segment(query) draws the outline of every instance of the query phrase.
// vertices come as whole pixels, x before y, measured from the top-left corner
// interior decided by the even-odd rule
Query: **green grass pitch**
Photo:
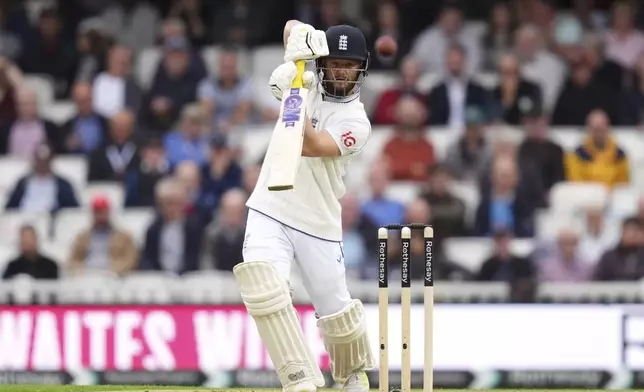
[[[55,386],[43,385],[41,386],[1,385],[0,390],[4,392],[105,392],[128,391],[145,392],[160,391],[171,392],[169,391],[184,392],[230,392],[239,391],[248,392],[255,391],[259,392],[274,391],[282,391],[278,389],[252,388],[243,388],[235,389],[231,388],[225,389],[213,389],[189,387],[155,386],[79,386],[69,385]],[[582,390],[578,389],[562,390],[527,389],[513,390],[506,389],[502,392],[542,392],[555,391],[560,392],[564,391],[571,392],[593,392],[593,390],[586,389]],[[470,390],[442,389],[437,389],[436,392],[449,392],[472,391]],[[318,389],[322,392],[339,391],[339,389]],[[490,392],[493,390],[476,390],[480,392]],[[421,390],[414,390],[414,392],[421,392]]]

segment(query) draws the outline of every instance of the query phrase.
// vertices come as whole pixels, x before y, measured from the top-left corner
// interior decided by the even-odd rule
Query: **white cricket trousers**
[[[293,262],[297,263],[303,284],[307,291],[318,316],[327,316],[340,311],[348,306],[352,301],[346,285],[344,258],[341,242],[333,242],[315,237],[286,226],[275,220],[263,214],[249,209],[243,249],[243,261],[262,261],[271,262],[282,276],[290,280]]]

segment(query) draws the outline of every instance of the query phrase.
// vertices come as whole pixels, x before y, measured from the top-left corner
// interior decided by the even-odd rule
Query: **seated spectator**
[[[246,215],[247,209],[245,205],[247,198],[246,194],[240,189],[231,189],[224,193],[221,199],[221,206],[215,220],[208,226],[206,237],[207,249],[206,260],[215,270],[232,271],[234,266],[243,261],[242,250],[244,239],[246,223]]]
[[[564,85],[560,93],[555,105],[551,121],[553,125],[562,126],[572,126],[584,124],[590,112],[596,109],[601,109],[607,113],[613,122],[618,121],[617,112],[617,108],[613,109],[614,105],[617,100],[617,96],[599,82],[593,79],[593,70],[585,57],[572,64],[571,75],[569,79]]]
[[[568,181],[581,182],[595,182],[602,183],[609,187],[621,184],[628,184],[630,176],[630,170],[628,158],[624,150],[619,146],[611,135],[609,119],[604,111],[594,110],[587,116],[587,136],[582,144],[572,152],[568,152],[565,158],[566,176]]]
[[[191,161],[201,166],[207,162],[208,158],[208,139],[205,127],[206,116],[204,115],[202,107],[197,104],[189,104],[182,110],[179,125],[179,129],[166,135],[164,139],[164,147],[170,164],[173,169],[180,163],[184,161]]]
[[[450,174],[444,166],[439,164],[434,166],[431,170],[430,178],[428,182],[428,189],[421,193],[420,197],[430,205],[432,212],[432,224],[436,232],[440,232],[442,237],[458,237],[467,235],[465,217],[466,219],[466,208],[465,203],[451,192],[449,187],[452,180]]]
[[[382,125],[392,125],[396,123],[398,119],[396,112],[397,112],[398,101],[409,96],[414,98],[426,105],[427,101],[427,96],[419,92],[417,88],[417,84],[421,73],[420,64],[417,60],[411,57],[406,57],[401,64],[401,79],[399,85],[383,92],[378,99],[373,116],[375,124]]]
[[[53,157],[53,152],[49,146],[43,144],[36,149],[33,158],[33,165],[30,173],[20,179],[11,191],[5,207],[8,210],[18,210],[24,212],[55,212],[62,208],[75,208],[80,206],[73,187],[69,181],[59,176],[52,171],[51,165]]]
[[[359,202],[357,198],[351,194],[346,194],[340,199],[342,216],[341,222],[342,222],[344,263],[348,275],[354,278],[359,278],[363,277],[365,267],[371,256],[376,257],[368,250],[366,239],[361,231],[359,226],[362,220]]]
[[[192,46],[200,48],[209,44],[211,35],[210,29],[212,28],[207,12],[209,4],[204,4],[205,1],[195,0],[189,1],[175,1],[173,5],[170,9],[167,16],[172,19],[182,23],[184,27],[184,34],[190,41]]]
[[[520,73],[518,60],[515,56],[508,54],[500,58],[499,72],[500,76],[499,85],[494,89],[493,94],[496,102],[500,107],[501,111],[500,115],[502,120],[507,124],[516,125],[520,123],[522,113],[526,111],[525,107],[539,107],[543,106],[540,87],[536,84],[523,78]]]
[[[268,7],[278,7],[280,3],[251,2],[246,0],[235,0],[224,3],[215,10],[212,25],[212,39],[215,44],[230,44],[238,46],[254,46],[270,41],[268,34],[270,26],[267,16]],[[315,25],[320,29],[321,25]]]
[[[456,179],[466,181],[476,180],[480,177],[481,171],[491,154],[491,148],[485,137],[486,127],[487,122],[485,114],[477,107],[473,106],[466,109],[466,122],[465,131],[462,137],[457,140],[448,147],[444,163],[446,168]]]
[[[181,274],[186,272],[198,270],[199,266],[199,254],[202,244],[203,226],[197,219],[188,217],[185,212],[187,196],[184,185],[175,179],[168,178],[162,180],[157,184],[156,193],[159,211],[159,215],[147,230],[145,238],[144,248],[142,252],[140,266],[142,270],[168,271]]]
[[[218,208],[222,195],[231,189],[242,187],[243,170],[235,158],[232,150],[228,144],[226,137],[218,134],[214,136],[210,143],[209,162],[202,167],[202,202],[204,206],[212,211]]]
[[[510,231],[502,229],[494,232],[494,254],[483,263],[477,275],[477,280],[482,281],[493,281],[510,282],[520,280],[530,279],[534,277],[536,273],[535,269],[531,262],[526,258],[517,256],[511,252],[510,245],[513,237]]]
[[[75,81],[90,83],[97,75],[105,70],[107,57],[109,49],[113,44],[113,37],[107,32],[107,28],[100,18],[92,17],[83,20],[79,25],[77,30],[76,45],[76,50],[78,53],[78,64],[75,76]]]
[[[203,194],[201,172],[201,168],[193,162],[185,161],[178,165],[173,176],[184,186],[186,193],[185,207],[187,215],[197,217],[206,225],[212,220],[214,209],[209,209],[210,206],[205,204],[205,198]]]
[[[243,189],[247,192],[248,196],[252,193],[256,185],[259,178],[259,175],[261,171],[261,166],[256,164],[252,164],[245,167],[243,171],[242,184]]]
[[[73,243],[68,263],[70,271],[77,272],[92,270],[110,271],[121,276],[137,269],[138,259],[138,251],[135,245],[131,234],[124,230],[117,228],[110,219],[111,211],[109,200],[104,196],[97,196],[91,201],[92,213],[92,222],[91,227],[80,232],[76,237]]]
[[[138,149],[133,137],[134,129],[134,121],[133,114],[127,110],[117,113],[110,121],[109,128],[109,139],[103,146],[96,149],[89,157],[88,182],[99,181],[111,181],[122,182],[127,172],[138,165]]]
[[[609,223],[604,214],[604,209],[600,206],[592,206],[583,211],[584,217],[582,226],[583,230],[580,237],[580,243],[579,250],[580,256],[583,260],[587,260],[590,265],[595,266],[602,255],[607,251],[615,246],[619,241],[619,226]]]
[[[611,11],[612,15],[610,29],[606,35],[605,39],[604,54],[607,59],[615,62],[627,70],[632,70],[641,55],[644,54],[644,35],[635,25],[635,21],[636,11],[630,3],[626,1],[620,1],[614,3]]]
[[[387,141],[384,147],[382,158],[387,161],[390,168],[393,180],[400,180],[423,181],[427,179],[428,170],[435,162],[434,149],[431,143],[425,136],[425,124],[427,116],[426,111],[421,102],[412,97],[406,97],[398,101],[396,108],[397,123],[395,132],[391,139]]]
[[[59,149],[59,129],[55,124],[47,120],[42,119],[38,114],[37,97],[33,90],[23,89],[17,92],[17,119],[8,125],[8,129],[4,133],[8,136],[7,149],[7,154],[15,157],[26,158],[32,157],[36,148],[44,143],[51,145],[57,152]]]
[[[61,134],[65,135],[65,142],[64,151],[70,153],[89,154],[105,143],[108,126],[107,120],[103,117],[99,115],[93,110],[92,95],[92,87],[90,83],[81,82],[74,85],[72,92],[72,97],[76,106],[77,114],[63,125]]]
[[[121,0],[114,2],[110,2],[100,15],[105,25],[109,30],[110,34],[115,37],[117,42],[122,42],[138,52],[146,48],[154,46],[156,36],[160,17],[158,11],[150,4],[146,1],[140,2],[133,2],[125,0]]]
[[[186,28],[192,28],[195,26],[188,26],[179,18],[170,17],[164,21],[161,27],[161,34],[160,41],[162,45],[172,40],[177,38],[190,40]],[[201,79],[207,77],[208,73],[205,62],[200,50],[194,50],[200,47],[193,42],[192,45],[193,49],[189,51],[189,64],[190,72],[199,75]]]
[[[368,200],[363,204],[361,209],[364,215],[379,227],[394,223],[402,222],[404,215],[404,206],[399,202],[391,199],[387,197],[386,193],[390,183],[390,169],[386,163],[380,163],[372,165],[369,177],[369,182],[371,194]]]
[[[642,222],[636,218],[629,218],[623,222],[621,239],[616,247],[604,253],[598,263],[594,272],[594,279],[601,281],[637,281],[644,278],[644,228]]]
[[[466,124],[466,108],[470,106],[476,106],[487,114],[492,103],[490,94],[484,87],[473,81],[463,68],[466,54],[461,46],[454,44],[447,48],[445,55],[447,70],[446,78],[431,90],[429,97],[430,119],[430,124],[437,125],[446,125],[459,128]]]
[[[526,137],[519,146],[518,151],[518,156],[520,160],[520,166],[524,167],[531,165],[536,168],[541,177],[541,182],[546,192],[549,192],[553,185],[565,179],[564,166],[564,151],[560,146],[548,138],[548,124],[539,106],[534,106],[527,110],[523,116],[522,121]]]
[[[143,124],[147,130],[154,134],[162,134],[169,130],[178,120],[182,107],[196,100],[196,88],[202,76],[189,68],[190,50],[188,42],[185,38],[176,37],[167,41],[164,45],[164,57],[156,73],[150,89],[146,94],[143,100]]]
[[[93,82],[93,100],[94,109],[96,113],[107,118],[111,118],[120,112],[126,109],[137,112],[140,106],[141,96],[141,92],[139,88],[132,79],[130,75],[132,58],[132,52],[128,47],[121,45],[114,45],[108,53],[107,66],[106,70],[97,75]]]
[[[154,191],[157,183],[170,172],[170,168],[163,145],[159,139],[152,138],[144,145],[140,151],[140,162],[137,166],[133,167],[127,172],[125,182],[125,207],[152,207],[155,203]]]
[[[438,280],[464,280],[469,278],[470,274],[463,268],[450,262],[446,257],[443,251],[443,234],[436,230],[433,245],[434,278]],[[423,199],[417,198],[406,206],[405,217],[405,222],[414,223],[433,224],[433,215],[434,209]],[[425,266],[424,257],[425,253],[423,237],[420,232],[412,233],[411,254],[411,275],[412,279],[422,279],[425,271]],[[399,260],[400,251],[395,259]],[[395,267],[398,272],[401,267]]]
[[[216,130],[225,131],[231,126],[246,123],[251,112],[252,106],[252,84],[249,79],[241,75],[238,68],[238,52],[228,49],[222,52],[219,59],[219,73],[216,78],[212,77],[202,80],[199,84],[197,94],[199,100],[205,109],[208,118],[212,119],[212,128]]]
[[[24,88],[24,78],[20,69],[14,64],[7,59],[0,57],[0,125],[4,126],[5,124],[10,123],[16,119],[17,115],[17,100],[16,96],[18,92]],[[7,149],[7,142],[6,137],[4,134],[0,139],[0,153],[5,153]]]
[[[476,213],[475,231],[478,236],[488,236],[499,230],[505,230],[519,237],[528,237],[533,235],[534,229],[534,222],[533,215],[536,207],[533,196],[523,182],[519,184],[517,161],[509,157],[500,157],[494,160],[491,176],[491,183],[489,189],[485,187],[481,190],[481,200]]]
[[[463,70],[470,75],[480,70],[482,60],[481,45],[480,39],[478,34],[472,30],[464,26],[462,12],[454,3],[447,3],[440,13],[438,23],[427,28],[418,35],[413,45],[411,53],[421,61],[424,72],[449,73],[451,72],[449,64],[445,64],[444,59],[444,54],[448,52],[450,46],[456,44],[462,47],[462,52],[468,52],[467,63]]]
[[[67,96],[70,85],[73,80],[78,59],[72,42],[68,41],[63,33],[60,17],[54,8],[46,8],[40,12],[36,28],[26,40],[18,60],[18,64],[22,71],[29,74],[42,74],[51,76],[54,81],[55,95],[60,98]]]
[[[56,262],[40,253],[37,234],[35,230],[32,226],[23,226],[20,230],[19,256],[13,260],[9,261],[4,271],[2,278],[8,280],[20,275],[26,275],[36,279],[59,279],[59,268]]]
[[[399,12],[398,7],[394,1],[389,0],[380,2],[377,7],[377,16],[374,27],[367,37],[369,51],[376,54],[371,56],[371,63],[369,68],[376,70],[387,69],[391,70],[397,68],[400,64],[402,56],[406,55],[409,50],[409,40],[402,36],[403,32],[403,28],[400,23]],[[377,55],[375,48],[375,43],[380,37],[385,35],[393,37],[399,45],[397,53],[393,56],[383,58]]]
[[[527,79],[531,80],[539,85],[542,94],[544,109],[549,114],[554,105],[564,80],[566,72],[565,64],[554,54],[547,49],[543,41],[543,37],[538,28],[532,25],[524,25],[516,32],[515,39],[515,54],[519,60],[522,75]]]
[[[509,5],[505,2],[496,2],[492,8],[489,20],[489,27],[487,32],[483,39],[484,51],[484,59],[483,68],[488,71],[492,71],[497,69],[502,61],[503,56],[511,51],[513,34],[516,27],[516,22]]]
[[[540,280],[547,282],[584,282],[590,280],[592,276],[593,267],[588,261],[581,258],[579,252],[579,235],[572,229],[568,228],[560,231],[557,241],[557,247],[553,256],[541,261],[538,266]]]

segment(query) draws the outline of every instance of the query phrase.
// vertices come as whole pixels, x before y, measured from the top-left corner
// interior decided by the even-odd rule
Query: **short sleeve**
[[[341,156],[346,156],[353,155],[361,151],[368,139],[371,131],[371,123],[365,118],[346,118],[334,124],[329,125],[325,128],[333,138],[341,151]]]

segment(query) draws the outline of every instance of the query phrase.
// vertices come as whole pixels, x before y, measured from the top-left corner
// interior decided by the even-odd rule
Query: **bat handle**
[[[305,60],[296,60],[295,63],[297,71],[296,77],[295,78],[291,85],[291,88],[303,88],[303,75],[305,71]]]

